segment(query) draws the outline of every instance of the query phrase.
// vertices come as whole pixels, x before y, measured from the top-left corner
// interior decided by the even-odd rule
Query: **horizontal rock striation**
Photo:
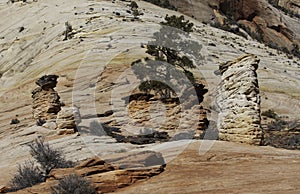
[[[285,19],[287,15],[282,12],[279,8],[280,7],[294,14],[300,14],[300,0],[222,0],[204,0],[200,1],[194,0],[184,0],[180,1],[174,0],[170,0],[171,4],[177,7],[180,12],[188,15],[206,23],[216,24],[221,28],[231,31],[237,34],[243,34],[243,30],[246,30],[248,34],[254,38],[271,46],[291,51],[295,48],[295,45],[300,45],[299,38],[299,31],[294,25],[299,25],[297,19],[297,24],[293,24],[292,19]],[[270,3],[277,5],[274,8]],[[238,26],[233,24],[238,24]]]
[[[74,107],[65,107],[57,114],[57,118],[56,121],[58,129],[59,129],[58,134],[71,134],[76,132],[77,130],[77,126],[81,121],[79,110],[78,108]]]
[[[152,151],[145,151],[140,153],[122,154],[118,156],[113,156],[109,161],[113,163],[111,165],[107,160],[103,160],[98,157],[91,158],[84,161],[78,165],[72,168],[53,169],[50,173],[45,182],[38,185],[15,192],[19,194],[32,193],[38,193],[43,194],[50,193],[50,188],[56,185],[58,182],[60,180],[66,176],[73,174],[77,174],[79,176],[84,177],[90,181],[98,193],[107,193],[114,192],[120,189],[131,185],[140,182],[147,180],[154,176],[156,176],[163,172],[165,168],[165,163],[161,153],[157,153]],[[5,191],[5,188],[2,189]]]
[[[262,130],[260,124],[261,120],[260,113],[260,100],[259,89],[256,71],[258,67],[259,59],[253,55],[247,55],[239,58],[235,61],[225,63],[219,66],[222,76],[222,81],[218,88],[217,103],[220,110],[218,119],[219,139],[227,141],[239,142],[260,145],[262,138]]]
[[[299,14],[300,16],[300,0],[278,0],[278,5],[296,14]]]

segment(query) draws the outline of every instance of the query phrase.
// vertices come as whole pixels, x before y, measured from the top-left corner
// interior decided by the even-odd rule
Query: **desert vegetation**
[[[139,89],[147,94],[153,93],[160,96],[163,99],[171,98],[175,93],[174,89],[185,84],[187,80],[200,94],[204,87],[201,83],[197,83],[192,72],[189,70],[196,68],[194,61],[200,62],[202,58],[200,54],[202,48],[200,44],[192,40],[189,40],[189,33],[193,31],[193,23],[185,20],[184,16],[170,16],[166,15],[164,22],[161,22],[161,28],[158,32],[154,33],[154,41],[147,42],[146,49],[147,47],[146,53],[152,56],[152,60],[148,57],[144,59],[144,63],[140,60],[133,62],[132,65],[136,75],[142,82],[139,87]],[[169,82],[169,80],[173,79],[176,74],[176,83]],[[179,69],[185,76],[183,77],[178,74]],[[148,77],[154,74],[155,78]],[[162,66],[166,69],[161,70]]]
[[[131,10],[130,13],[135,17],[132,19],[138,19],[138,15],[139,16],[144,14],[137,8],[139,8],[138,4],[134,1],[133,1],[127,6],[129,6]]]
[[[10,182],[10,187],[11,185],[10,191],[15,191],[32,186],[45,181],[51,170],[57,168],[67,168],[72,167],[76,164],[74,162],[66,160],[64,157],[62,152],[56,149],[51,148],[48,143],[45,142],[43,137],[37,139],[29,145],[30,149],[30,155],[35,159],[35,163],[33,160],[27,161],[22,165],[19,164],[17,172],[14,175]]]
[[[72,175],[65,176],[60,180],[59,181],[57,185],[53,187],[51,187],[51,194],[92,194],[96,193],[96,191],[94,187],[92,186],[91,182],[86,179],[83,177],[81,177],[76,174],[70,174]]]
[[[269,119],[268,123],[263,127],[264,131],[264,139],[263,144],[272,146],[277,147],[289,149],[299,149],[300,147],[300,135],[298,131],[300,126],[299,120],[296,119],[288,120],[285,118],[280,117],[274,110],[270,109],[269,110],[262,112],[262,117],[263,116]]]
[[[30,187],[34,185],[38,184],[45,181],[45,177],[40,170],[34,163],[33,161],[27,161],[22,165],[19,164],[18,167],[17,171],[12,179],[11,178],[10,185],[11,187],[9,191],[15,191],[20,190],[24,188]]]
[[[143,0],[145,1],[161,7],[164,8],[166,8],[172,10],[176,10],[178,9],[174,6],[170,4],[169,0]]]
[[[75,34],[72,33],[73,29],[72,25],[68,22],[65,22],[65,28],[66,28],[64,32],[64,39],[63,40],[65,41],[74,37],[72,36]]]

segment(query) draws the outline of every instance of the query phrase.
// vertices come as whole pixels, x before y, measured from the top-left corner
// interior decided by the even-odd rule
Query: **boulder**
[[[32,93],[33,102],[32,106],[33,110],[33,115],[34,119],[38,120],[39,119],[47,120],[51,119],[55,119],[57,114],[61,109],[60,97],[56,91],[53,89],[56,87],[57,81],[58,76],[54,75],[46,75],[37,80],[36,83],[39,87],[33,90]]]
[[[293,44],[297,43],[295,39],[295,32],[288,28],[286,24],[283,20],[283,17],[280,12],[273,7],[269,5],[268,0],[248,0],[247,2],[235,0],[219,0],[219,8],[221,12],[229,18],[232,18],[238,22],[241,20],[245,20],[249,23],[244,22],[244,27],[249,29],[257,34],[261,39],[261,41],[265,42],[269,45],[277,46],[279,48],[286,48],[289,50],[293,50]]]
[[[77,123],[78,125],[81,120],[80,115],[78,108],[74,107],[65,107],[58,113],[56,121],[59,130],[65,130],[69,131],[66,133],[69,134],[73,129],[73,133],[77,131]]]
[[[36,84],[42,88],[44,90],[51,89],[55,88],[57,84],[57,80],[59,76],[55,75],[45,75],[43,76],[39,79],[36,81]]]
[[[57,125],[55,121],[56,120],[48,120],[50,121],[45,121],[47,122],[42,125],[42,126],[48,129],[53,130],[57,129]]]

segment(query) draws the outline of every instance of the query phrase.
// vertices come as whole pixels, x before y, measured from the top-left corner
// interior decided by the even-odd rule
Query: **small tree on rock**
[[[164,25],[176,28],[188,33],[192,32],[194,24],[188,20],[186,22],[184,16],[182,15],[178,17],[174,15],[170,16],[166,15],[165,18],[166,21],[165,22],[161,22],[162,25]]]
[[[129,6],[130,6],[131,10],[139,9],[138,8],[138,4],[134,1],[132,1]]]
[[[195,79],[193,73],[189,70],[196,68],[194,61],[198,61],[202,59],[200,53],[202,48],[197,41],[190,40],[189,34],[192,30],[194,24],[184,20],[184,16],[165,16],[165,22],[161,22],[162,25],[160,30],[154,34],[153,41],[148,42],[146,53],[154,57],[154,61],[146,57],[144,65],[138,60],[132,64],[134,71],[139,79],[143,80],[142,84],[139,87],[140,90],[148,93],[152,91],[162,94],[164,98],[170,98],[174,90],[171,89],[173,84],[182,85],[186,80],[173,76],[177,75],[176,71],[181,70],[192,84],[195,85]],[[150,74],[154,74],[160,79],[156,80],[148,79]],[[163,84],[164,80],[168,81],[168,84]],[[154,63],[159,63],[162,65],[154,65]],[[202,88],[197,86],[195,89]],[[163,65],[167,63],[168,65]]]

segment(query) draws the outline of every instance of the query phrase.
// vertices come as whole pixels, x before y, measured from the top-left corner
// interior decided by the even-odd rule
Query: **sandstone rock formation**
[[[56,121],[58,129],[59,129],[58,133],[61,134],[71,134],[77,131],[77,127],[78,123],[80,123],[81,120],[80,115],[78,108],[74,107],[63,107],[61,111],[57,114],[57,117]]]
[[[163,172],[165,167],[164,160],[160,154],[152,151],[147,151],[145,152],[132,154],[128,156],[125,154],[122,156],[115,157],[110,160],[116,164],[114,165],[110,164],[106,161],[102,160],[97,157],[91,158],[84,161],[78,165],[73,168],[59,169],[53,169],[50,174],[45,183],[15,192],[20,194],[23,193],[49,193],[50,187],[56,185],[59,180],[66,176],[74,173],[78,175],[86,178],[91,181],[93,185],[96,189],[98,193],[104,193],[113,192],[117,190],[131,185],[135,183],[144,181]],[[131,163],[130,166],[135,168],[123,168],[129,163]],[[117,165],[121,164],[122,168]],[[125,161],[126,165],[123,165]]]
[[[295,38],[295,32],[288,28],[285,22],[280,14],[274,7],[270,6],[266,0],[251,0],[247,1],[227,0],[219,0],[219,8],[222,13],[226,15],[229,19],[233,19],[235,20],[252,34],[256,34],[255,36],[270,45],[276,46],[280,48],[286,48],[292,51],[294,43],[298,43]]]
[[[36,85],[40,86],[32,91],[33,105],[32,104],[33,111],[33,115],[34,119],[41,119],[46,120],[51,119],[55,119],[58,112],[61,110],[60,97],[56,91],[53,89],[56,87],[58,75],[45,75],[36,81]]]
[[[239,58],[235,61],[225,63],[219,66],[222,76],[222,81],[218,90],[217,103],[220,109],[219,117],[218,119],[219,139],[222,140],[260,145],[262,138],[262,130],[260,124],[261,119],[260,114],[260,100],[259,89],[256,71],[258,67],[259,59],[253,55],[246,55]]]
[[[119,167],[119,169],[123,169],[142,168],[154,166],[165,165],[165,162],[163,157],[161,153],[156,152],[146,150],[148,151],[132,151],[128,153],[121,153],[113,155],[107,156],[104,158],[107,163],[114,165]]]
[[[168,163],[164,172],[159,175],[154,177],[147,181],[124,188],[118,191],[119,194],[147,193],[148,194],[185,193],[278,193],[299,193],[300,189],[298,177],[300,171],[299,167],[300,161],[300,155],[299,151],[293,151],[277,149],[270,147],[266,147],[252,146],[228,142],[223,142],[217,141],[207,153],[199,156],[199,147],[203,142],[192,143],[188,147],[180,156]]]
[[[294,47],[293,43],[300,45],[299,32],[290,25],[290,21],[286,20],[282,13],[276,8],[270,5],[270,3],[266,0],[250,0],[246,1],[234,0],[216,0],[212,1],[206,0],[200,2],[195,0],[189,1],[184,0],[182,1],[173,0],[169,1],[174,5],[177,6],[180,11],[190,16],[194,16],[197,20],[209,23],[218,23],[225,29],[236,32],[240,31],[235,24],[233,28],[230,25],[232,19],[241,26],[245,30],[252,35],[252,37],[259,39],[269,45],[280,48],[286,48],[291,51]],[[279,6],[281,6],[288,10],[299,11],[299,0],[279,0]]]
[[[113,123],[114,126],[120,128],[121,133],[117,133],[106,131],[107,134],[110,134],[120,142],[129,142],[135,144],[146,144],[158,142],[165,142],[176,135],[181,133],[192,132],[198,136],[203,133],[208,126],[209,122],[207,118],[206,110],[200,105],[193,102],[188,99],[187,102],[182,102],[182,105],[177,102],[163,102],[159,100],[133,100],[128,104],[129,114],[128,121]],[[125,113],[119,113],[114,115],[117,121],[123,119]],[[189,139],[193,139],[192,135]]]
[[[278,0],[278,5],[296,14],[300,14],[300,1],[298,0]]]
[[[131,77],[125,70],[130,67],[131,62],[145,56],[140,46],[150,39],[165,15],[182,14],[160,8],[143,1],[136,1],[145,14],[138,20],[128,22],[133,15],[126,13],[128,1],[83,1],[44,0],[22,5],[18,3],[8,4],[4,1],[0,2],[0,16],[10,20],[1,20],[0,31],[1,54],[0,61],[0,137],[0,154],[2,159],[0,163],[0,186],[5,184],[10,180],[12,172],[16,172],[17,163],[22,163],[30,158],[27,144],[42,134],[58,149],[63,149],[68,159],[80,161],[94,156],[88,148],[95,147],[97,154],[107,155],[137,149],[146,149],[154,144],[138,146],[127,143],[116,143],[115,139],[105,136],[100,137],[86,134],[63,136],[52,135],[53,131],[37,126],[27,127],[32,125],[32,100],[28,92],[32,87],[35,77],[42,73],[53,72],[60,76],[58,89],[60,96],[67,104],[71,104],[72,96],[72,85],[76,78],[82,89],[78,95],[78,103],[82,104],[81,108],[83,121],[80,126],[83,130],[87,129],[95,114],[84,108],[95,102],[94,94],[89,98],[94,83],[98,87],[95,91],[97,112],[102,114],[112,109],[115,104],[111,99],[111,93],[125,83],[115,84],[121,74]],[[155,146],[165,149],[165,155],[169,156],[173,164],[168,163],[167,172],[152,178],[133,192],[124,190],[124,193],[183,193],[187,192],[234,193],[238,192],[267,193],[285,192],[300,193],[299,180],[299,152],[269,147],[256,147],[220,141],[198,141],[189,149],[174,160],[174,150],[182,149],[183,143],[191,141],[156,143]],[[214,71],[218,69],[218,60],[231,61],[247,51],[253,53],[261,59],[261,64],[258,70],[262,105],[263,110],[273,108],[281,115],[292,117],[299,115],[300,84],[300,62],[298,58],[290,59],[286,55],[253,40],[244,38],[212,27],[189,18],[195,25],[193,35],[203,46],[203,55],[205,60],[199,68],[205,77],[210,91],[219,83],[220,77],[214,75]],[[201,15],[209,21],[216,16],[207,14],[206,11],[213,14],[210,8],[218,9],[217,5],[210,4],[211,0],[177,0],[187,11]],[[65,28],[63,18],[68,18],[74,28],[82,31],[67,41],[62,41],[63,37],[62,33]],[[124,120],[126,114],[118,108],[113,109],[114,115],[98,118],[99,122],[112,124],[115,119]],[[207,143],[215,145],[205,156],[199,155],[199,146]],[[291,26],[299,29],[299,21],[284,15],[283,20]],[[20,124],[17,130],[8,124],[18,113]],[[182,124],[188,128],[195,119]],[[84,71],[75,75],[80,65]],[[106,66],[108,58],[114,68]],[[19,33],[20,26],[24,26],[25,30]],[[134,128],[134,123],[129,123],[128,128]],[[203,106],[207,109],[210,104],[206,102]],[[100,77],[96,72],[101,72],[106,69]],[[112,13],[118,11],[121,16]],[[82,142],[83,135],[87,141]],[[199,4],[207,7],[202,9]],[[93,12],[87,11],[93,7]],[[20,21],[20,16],[25,16]]]

